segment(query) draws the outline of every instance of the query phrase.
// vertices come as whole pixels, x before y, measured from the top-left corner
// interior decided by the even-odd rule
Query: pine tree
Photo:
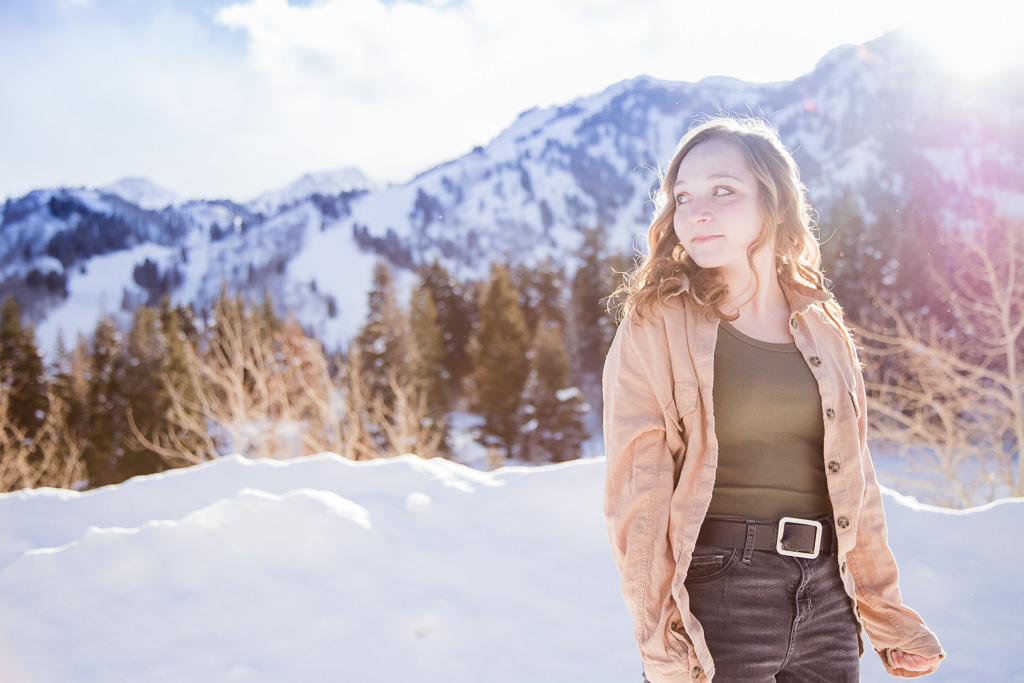
[[[146,306],[142,306],[135,310],[132,328],[125,343],[124,358],[125,400],[129,418],[147,440],[156,441],[171,428],[168,421],[169,399],[163,380],[167,356],[166,344],[162,334],[158,311]],[[165,467],[159,454],[149,450],[130,430],[125,436],[124,451],[117,461],[118,480],[163,471]]]
[[[839,301],[854,319],[863,321],[862,314],[872,306],[864,287],[865,282],[880,283],[882,262],[875,258],[874,230],[868,231],[855,195],[847,189],[840,199],[831,209],[827,223],[821,226],[821,251],[825,274],[833,284],[833,291]]]
[[[189,363],[192,356],[188,351],[195,350],[198,344],[198,335],[191,317],[191,309],[171,308],[169,296],[165,295],[161,300],[159,316],[159,328],[165,349],[164,376],[174,389],[191,404],[195,398],[195,391],[190,385]]]
[[[33,327],[23,325],[21,311],[13,297],[8,296],[0,307],[0,390],[8,392],[8,421],[23,433],[32,434],[42,423],[49,405],[42,358],[37,347]]]
[[[543,320],[564,330],[566,321],[565,295],[568,285],[564,268],[549,256],[534,267],[522,266],[515,270],[515,282],[520,294],[520,302],[528,329],[531,335],[535,333],[539,323]]]
[[[90,362],[88,343],[83,336],[79,335],[75,345],[71,350],[67,350],[62,340],[58,338],[57,358],[54,368],[53,391],[62,408],[60,423],[68,448],[76,452],[65,454],[75,458],[83,451],[88,427],[88,370]]]
[[[523,429],[525,437],[525,458],[534,462],[547,461],[559,462],[579,458],[581,445],[587,437],[584,420],[588,408],[579,389],[568,386],[570,373],[569,358],[558,326],[543,324],[538,327],[531,349],[530,374],[526,389],[524,413],[528,419]]]
[[[436,260],[422,269],[420,275],[423,288],[429,290],[437,311],[439,325],[441,329],[443,352],[442,362],[445,373],[445,381],[448,394],[453,399],[461,393],[461,384],[471,368],[468,346],[474,325],[474,308],[472,298],[464,286],[441,265]]]
[[[368,313],[366,322],[355,341],[360,350],[366,382],[372,396],[383,398],[387,406],[391,405],[393,397],[389,382],[393,376],[401,385],[408,382],[408,335],[406,319],[397,302],[390,270],[386,262],[382,260],[375,265],[371,289],[368,296]]]
[[[572,286],[573,317],[575,322],[574,338],[576,342],[579,369],[584,374],[597,374],[601,372],[606,354],[615,332],[615,323],[604,302],[615,288],[615,272],[604,250],[605,232],[603,227],[584,231],[584,240],[578,256],[581,264],[573,279]]]
[[[109,315],[103,315],[98,322],[94,333],[90,363],[87,396],[88,419],[83,457],[85,461],[90,488],[117,483],[117,460],[124,452],[124,444],[129,432],[127,421],[127,403],[125,395],[125,377],[121,337],[114,321]]]
[[[438,313],[429,289],[422,287],[415,289],[412,295],[409,314],[410,344],[410,366],[409,371],[411,382],[416,390],[425,392],[431,415],[436,419],[442,419],[449,411],[450,403],[445,382],[446,378],[443,365],[444,352],[442,334],[438,319]]]
[[[51,444],[40,443],[47,438],[43,433],[50,411],[49,388],[44,376],[43,362],[36,343],[33,327],[22,324],[21,310],[13,298],[8,296],[0,307],[0,392],[4,392],[3,409],[0,413],[0,427],[3,444],[11,444],[11,450],[0,445],[0,463],[15,468],[25,465],[35,469],[43,460],[45,448]],[[20,487],[37,485],[32,481],[19,476],[15,481],[4,481],[5,485]]]
[[[529,337],[525,320],[519,304],[519,295],[512,283],[509,271],[499,264],[493,264],[488,282],[482,293],[479,306],[479,321],[470,347],[473,369],[468,379],[471,409],[484,420],[479,439],[482,444],[501,448],[509,458],[517,454],[523,392],[529,371],[528,351]]]
[[[161,301],[160,316],[160,331],[165,350],[163,368],[163,390],[168,401],[166,410],[173,413],[170,396],[176,396],[181,414],[168,418],[167,427],[169,432],[162,442],[169,445],[176,444],[188,454],[185,459],[196,458],[204,459],[214,457],[216,453],[207,453],[205,440],[184,425],[203,423],[195,386],[192,380],[198,373],[192,366],[197,360],[198,333],[195,327],[190,308],[172,307],[166,294]]]

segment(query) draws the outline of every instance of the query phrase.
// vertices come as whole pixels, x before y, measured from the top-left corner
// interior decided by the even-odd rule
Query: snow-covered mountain
[[[182,203],[182,198],[173,192],[154,183],[144,178],[125,178],[99,189],[102,191],[116,195],[128,202],[132,203],[143,209],[152,210],[159,210],[169,206],[177,205]]]
[[[207,304],[226,282],[230,289],[259,297],[266,291],[331,344],[344,344],[362,321],[373,261],[382,256],[405,271],[436,257],[460,277],[483,276],[493,259],[531,263],[549,254],[572,267],[584,227],[605,226],[610,249],[629,251],[637,234],[644,231],[653,208],[649,200],[657,170],[698,115],[724,112],[768,117],[794,152],[826,235],[836,206],[855,211],[868,227],[884,224],[899,234],[970,223],[978,201],[995,201],[1006,211],[1024,214],[1024,74],[994,84],[952,85],[946,73],[900,33],[890,33],[864,45],[838,47],[823,58],[813,72],[790,82],[755,84],[717,76],[697,83],[668,82],[640,76],[562,106],[528,111],[486,146],[429,170],[403,185],[380,187],[352,169],[308,176],[244,205],[226,201],[189,201],[156,210],[138,194],[137,203],[107,189],[37,190],[4,206],[0,239],[0,291],[16,292],[49,349],[62,328],[66,340],[91,329],[99,309],[128,311],[167,290],[176,300]],[[149,259],[159,274],[140,283],[135,270]]]
[[[283,208],[294,204],[316,194],[327,197],[347,193],[378,190],[384,185],[368,178],[359,170],[351,167],[338,170],[306,174],[286,187],[281,189],[264,193],[247,204],[255,212],[270,215],[277,213]]]

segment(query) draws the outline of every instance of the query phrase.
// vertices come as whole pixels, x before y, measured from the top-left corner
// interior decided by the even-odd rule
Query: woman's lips
[[[698,244],[705,243],[711,241],[720,237],[719,235],[705,235],[692,238],[692,242]]]

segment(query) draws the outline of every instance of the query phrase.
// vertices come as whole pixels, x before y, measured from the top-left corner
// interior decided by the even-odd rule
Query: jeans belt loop
[[[748,519],[746,522],[747,527],[746,538],[743,551],[742,562],[746,564],[751,564],[754,549],[756,529],[756,522]]]

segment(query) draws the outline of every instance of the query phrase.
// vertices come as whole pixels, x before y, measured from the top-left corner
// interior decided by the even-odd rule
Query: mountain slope
[[[100,188],[102,191],[119,196],[126,201],[132,203],[141,208],[151,210],[159,210],[169,206],[180,204],[182,200],[178,195],[143,178],[125,178],[112,184]]]
[[[224,283],[256,299],[266,292],[324,335],[328,345],[344,344],[362,321],[371,264],[379,256],[406,270],[436,258],[460,278],[483,277],[492,259],[530,264],[550,255],[573,270],[584,227],[606,226],[609,249],[628,252],[650,219],[657,170],[697,116],[722,112],[765,116],[776,126],[799,163],[823,233],[834,249],[831,275],[849,273],[903,287],[921,287],[920,277],[900,272],[900,259],[938,241],[936,230],[971,226],[993,200],[1006,211],[1024,213],[1024,137],[1017,133],[1024,116],[1024,75],[998,83],[950,88],[947,75],[899,33],[890,33],[863,46],[841,46],[823,57],[813,72],[791,82],[756,84],[716,76],[697,83],[674,83],[641,76],[563,106],[528,111],[486,146],[427,171],[403,185],[378,187],[354,170],[312,175],[245,205],[224,201],[193,201],[152,211],[104,190],[39,190],[5,204],[0,239],[0,292],[15,292],[52,343],[56,329],[64,327],[66,340],[85,328],[68,320],[70,308],[84,321],[102,299],[108,310],[122,304],[127,310],[164,292],[148,290],[129,277],[130,267],[102,280],[88,276],[94,258],[151,244],[126,260],[137,266],[158,256],[160,273],[178,272],[171,296],[204,307]],[[63,280],[72,300],[86,287],[93,294],[69,306],[58,287],[44,290],[25,281],[34,269],[33,282]]]

